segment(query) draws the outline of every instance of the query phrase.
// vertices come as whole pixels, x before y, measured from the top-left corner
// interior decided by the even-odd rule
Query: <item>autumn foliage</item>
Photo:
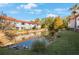
[[[58,17],[56,17],[53,23],[54,23],[54,29],[57,29],[63,26],[64,23],[63,22],[62,18]]]

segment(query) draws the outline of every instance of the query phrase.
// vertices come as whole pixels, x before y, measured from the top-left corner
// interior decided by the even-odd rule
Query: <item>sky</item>
[[[32,20],[37,18],[41,18],[50,17],[48,16],[52,17],[61,16],[62,17],[67,16],[71,14],[71,11],[68,9],[70,8],[75,4],[72,3],[0,3],[0,12],[2,12],[3,11],[6,15],[7,13],[7,17],[8,16],[15,18],[19,20]]]

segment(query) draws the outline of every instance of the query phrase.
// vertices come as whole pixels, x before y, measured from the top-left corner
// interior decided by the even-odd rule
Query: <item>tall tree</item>
[[[51,17],[46,17],[48,18],[43,18],[41,22],[43,27],[48,28],[49,25],[53,22],[53,18]]]
[[[58,29],[63,25],[63,21],[62,18],[58,17],[56,17],[54,21],[54,29]]]

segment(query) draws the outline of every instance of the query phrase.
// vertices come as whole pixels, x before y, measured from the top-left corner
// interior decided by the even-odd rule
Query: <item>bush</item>
[[[10,40],[14,39],[14,38],[16,35],[14,33],[10,32],[5,32],[5,34],[9,39]]]
[[[36,29],[36,27],[35,25],[32,29],[34,29],[32,30]]]
[[[31,49],[32,52],[36,52],[41,53],[45,52],[47,47],[46,42],[45,40],[40,41],[42,40],[37,40],[33,42]]]

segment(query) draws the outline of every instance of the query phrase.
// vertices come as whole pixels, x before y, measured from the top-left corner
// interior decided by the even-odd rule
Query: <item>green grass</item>
[[[47,50],[44,54],[48,54],[47,55],[49,54],[58,55],[73,55],[71,54],[75,55],[73,54],[79,54],[79,33],[78,32],[68,31],[64,31],[59,34],[61,37],[56,39],[56,41],[49,46]],[[35,54],[33,52],[26,50],[28,49],[22,50],[18,50],[6,48],[0,48],[0,54],[3,55],[24,55]],[[38,54],[38,53],[37,52],[37,54]]]
[[[26,49],[27,50],[22,49],[24,50],[19,50],[7,48],[0,48],[0,55],[20,55],[25,54],[23,55],[27,54],[27,55],[31,53]]]
[[[60,35],[61,37],[56,39],[56,40],[48,49],[47,55],[48,54],[60,54],[61,55],[68,54],[66,55],[71,54],[79,54],[79,33],[77,32],[67,31],[63,31],[65,32],[61,32]]]

